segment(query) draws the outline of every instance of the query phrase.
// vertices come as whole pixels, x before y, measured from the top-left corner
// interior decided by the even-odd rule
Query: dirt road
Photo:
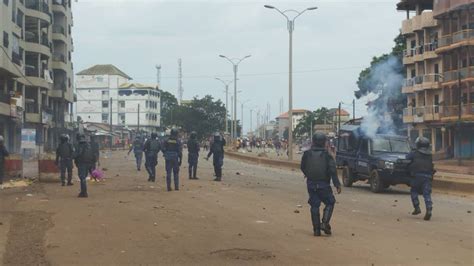
[[[132,157],[124,158],[125,152],[115,152],[111,159],[103,159],[102,167],[108,168],[106,182],[89,185],[90,199],[76,199],[78,186],[62,188],[57,183],[37,184],[28,188],[0,190],[0,260],[4,265],[33,264],[50,265],[177,264],[220,265],[241,264],[315,265],[344,264],[378,265],[382,264],[425,265],[473,265],[474,229],[473,198],[434,194],[434,215],[432,221],[426,222],[409,214],[412,208],[407,190],[392,190],[383,194],[372,194],[365,185],[344,190],[338,197],[332,223],[333,236],[315,238],[312,234],[305,184],[299,172],[248,164],[226,159],[223,183],[212,182],[211,163],[201,159],[198,175],[201,179],[193,182],[187,179],[187,169],[182,169],[182,184],[180,192],[165,192],[163,173],[163,159],[159,160],[158,183],[148,183],[145,171],[135,172]]]

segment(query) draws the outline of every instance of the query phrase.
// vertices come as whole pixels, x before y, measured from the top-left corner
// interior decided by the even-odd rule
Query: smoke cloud
[[[372,69],[368,77],[364,82],[364,85],[372,89],[371,93],[376,95],[376,100],[369,102],[368,113],[363,119],[361,125],[361,129],[368,137],[374,137],[376,133],[391,134],[396,134],[397,130],[393,117],[399,114],[394,114],[394,103],[400,97],[402,84],[404,78],[403,73],[403,66],[400,59],[394,56],[389,56],[384,60],[375,65]]]

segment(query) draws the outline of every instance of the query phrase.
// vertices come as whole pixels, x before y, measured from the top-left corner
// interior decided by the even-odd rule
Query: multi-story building
[[[398,10],[406,11],[407,19],[402,22],[402,33],[407,39],[407,49],[404,54],[403,62],[406,68],[407,77],[401,91],[407,95],[407,107],[404,111],[403,118],[408,127],[408,134],[414,140],[419,136],[425,136],[431,140],[433,153],[439,158],[456,157],[460,156],[470,158],[474,156],[474,23],[474,3],[470,0],[401,0],[397,5]],[[414,17],[410,16],[414,11]]]
[[[152,133],[153,132],[158,132],[160,125],[160,104],[161,94],[158,88],[130,82],[132,78],[116,67],[112,65],[97,65],[77,73],[76,83],[77,105],[76,114],[85,122],[111,124],[117,126],[126,126],[131,129],[136,129],[140,126],[140,132]]]
[[[52,148],[59,134],[70,129],[70,125],[65,123],[69,120],[73,99],[73,93],[72,84],[73,72],[71,60],[72,44],[71,32],[72,20],[71,1],[62,0],[5,0],[0,5],[0,100],[3,106],[0,116],[0,134],[4,135],[11,150],[18,152],[20,148],[21,128],[36,129],[36,143],[38,147]],[[9,113],[5,108],[5,104],[10,106]],[[66,29],[60,32],[59,28]],[[61,58],[60,62],[56,58]]]
[[[285,130],[289,128],[289,116],[288,112],[287,112],[280,114],[276,119],[276,125],[278,129],[278,135],[280,138],[284,138],[283,137]],[[293,126],[292,131],[295,129],[299,122],[303,117],[306,114],[311,111],[309,111],[304,109],[294,109],[292,112],[292,128]]]

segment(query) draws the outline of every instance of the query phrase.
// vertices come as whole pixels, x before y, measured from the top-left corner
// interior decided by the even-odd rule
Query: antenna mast
[[[161,65],[156,65],[155,67],[157,71],[157,86],[160,87],[161,85],[161,67],[162,69]]]
[[[184,93],[182,78],[183,78],[182,71],[182,60],[180,57],[178,60],[178,72],[179,70],[178,77],[179,78],[178,85],[178,103],[180,106],[182,101],[183,95],[183,91]]]

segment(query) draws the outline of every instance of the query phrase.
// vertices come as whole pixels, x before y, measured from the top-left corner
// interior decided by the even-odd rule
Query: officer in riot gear
[[[4,139],[3,136],[0,135],[0,186],[4,185],[3,184],[4,173],[5,163],[5,157],[9,157],[9,153],[6,148],[4,143]]]
[[[136,161],[136,166],[138,171],[141,171],[141,167],[143,154],[144,150],[144,144],[140,137],[138,136],[137,136],[134,141],[128,152],[129,155],[132,150],[133,150]]]
[[[75,164],[78,169],[78,173],[80,181],[80,192],[78,197],[83,198],[87,198],[88,196],[87,187],[87,183],[86,179],[90,170],[94,165],[98,158],[95,158],[96,154],[90,144],[86,140],[85,135],[79,134],[77,138],[79,142],[77,148],[75,155]]]
[[[192,179],[197,180],[197,170],[200,147],[199,143],[197,140],[197,133],[193,131],[190,135],[190,139],[189,139],[187,144],[188,152],[189,175],[189,179]]]
[[[156,138],[158,137],[156,133],[152,133],[150,138],[146,141],[144,146],[145,158],[145,167],[149,175],[149,177],[148,181],[151,182],[155,182],[156,178],[156,167],[158,163],[158,154],[161,150],[161,144],[159,140]]]
[[[60,143],[56,150],[56,159],[55,163],[59,166],[61,175],[60,174],[62,187],[66,185],[66,171],[67,173],[67,186],[72,186],[73,185],[72,181],[73,161],[75,151],[73,145],[69,141],[69,137],[66,133],[60,136]]]
[[[309,194],[309,198],[308,202],[311,207],[311,216],[313,227],[313,232],[315,236],[321,236],[321,229],[325,234],[330,235],[331,231],[330,221],[336,200],[330,185],[331,179],[338,192],[338,194],[341,193],[341,186],[337,174],[336,166],[334,158],[329,153],[325,147],[327,139],[325,134],[317,132],[312,138],[312,148],[304,153],[301,163],[301,169],[307,180],[307,189]],[[322,201],[325,205],[322,219],[321,221],[319,209]]]
[[[213,162],[214,170],[216,178],[215,177],[214,181],[221,181],[222,179],[222,169],[224,157],[224,147],[226,144],[225,140],[222,138],[220,132],[215,132],[214,137],[212,144],[211,144],[209,152],[206,159],[207,160],[209,159],[212,154],[213,156]]]
[[[170,137],[164,141],[162,149],[165,160],[166,176],[167,190],[171,191],[171,176],[173,173],[174,181],[174,187],[176,191],[179,190],[179,169],[181,165],[182,161],[182,145],[178,137],[178,129],[173,128],[170,133]]]
[[[412,177],[410,187],[411,198],[414,208],[412,215],[417,215],[421,213],[420,204],[418,197],[419,194],[422,194],[424,198],[426,209],[426,213],[423,220],[430,220],[432,215],[432,205],[433,205],[431,197],[433,176],[435,172],[431,153],[429,149],[430,147],[430,141],[424,137],[418,137],[415,142],[416,146],[416,149],[407,155],[407,159],[412,161],[409,165],[409,169]]]

